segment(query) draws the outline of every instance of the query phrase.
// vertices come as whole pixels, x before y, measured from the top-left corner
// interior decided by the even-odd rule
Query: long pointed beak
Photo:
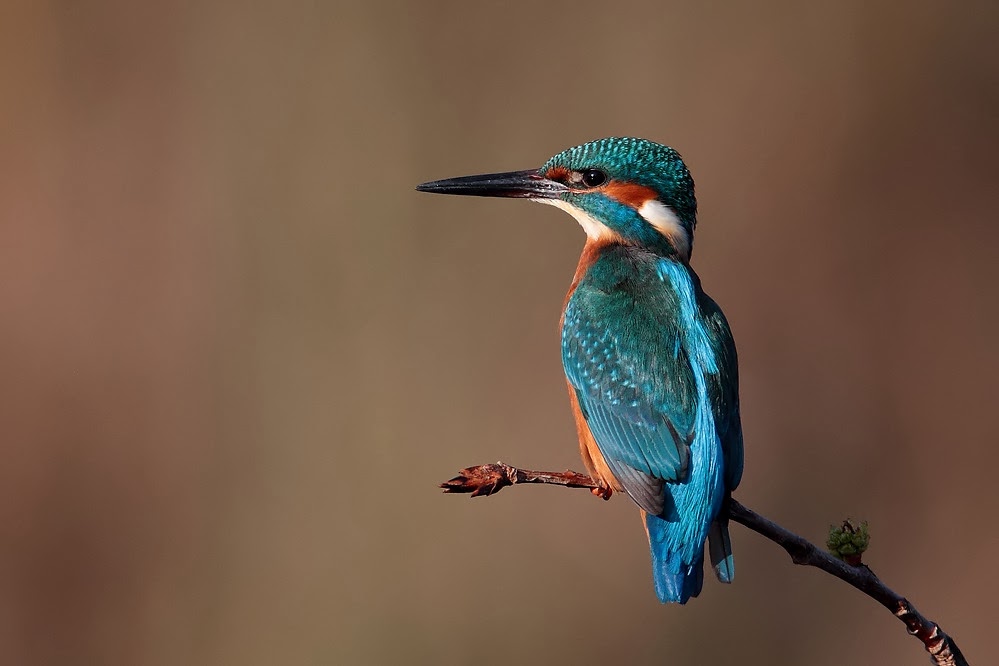
[[[551,199],[557,198],[560,194],[569,190],[567,186],[541,176],[536,169],[512,172],[467,176],[422,183],[415,188],[420,192],[475,196]]]

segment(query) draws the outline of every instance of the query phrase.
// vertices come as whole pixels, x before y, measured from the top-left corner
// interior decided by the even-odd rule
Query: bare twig
[[[725,509],[732,521],[739,523],[781,546],[796,564],[816,567],[848,583],[887,608],[904,623],[909,633],[920,640],[936,666],[969,666],[967,661],[954,641],[935,623],[922,616],[910,602],[890,589],[865,564],[852,565],[840,560],[801,537],[747,508],[733,499],[729,499]],[[556,485],[602,491],[602,487],[589,476],[575,472],[541,472],[521,469],[501,463],[464,468],[455,478],[441,484],[445,492],[488,496],[507,486],[528,483]]]

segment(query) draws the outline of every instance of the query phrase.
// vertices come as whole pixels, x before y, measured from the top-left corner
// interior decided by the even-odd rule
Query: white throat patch
[[[690,254],[690,235],[672,210],[657,199],[649,199],[637,211],[641,217],[664,236],[669,239],[678,252],[684,259],[689,260]]]
[[[690,260],[690,235],[671,209],[656,199],[649,199],[637,211],[640,216],[660,233],[667,238],[685,260]],[[545,199],[539,198],[532,201],[553,206],[570,214],[580,225],[591,240],[612,240],[619,236],[603,223],[579,208],[561,199]]]
[[[617,236],[611,229],[584,211],[561,199],[547,199],[540,198],[531,200],[536,202],[554,206],[570,214],[580,225],[588,237],[593,240],[606,239],[611,239]]]

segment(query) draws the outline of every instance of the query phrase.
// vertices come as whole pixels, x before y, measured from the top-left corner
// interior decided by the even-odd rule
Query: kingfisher
[[[561,208],[575,218],[586,234],[586,241],[564,303],[561,321],[561,353],[582,461],[599,486],[592,491],[606,500],[616,491],[626,493],[640,509],[650,547],[654,587],[660,602],[684,604],[702,590],[705,546],[717,579],[726,584],[734,579],[734,563],[724,502],[740,482],[743,468],[743,441],[739,408],[737,355],[731,330],[719,306],[704,291],[690,263],[697,210],[693,179],[680,154],[673,148],[644,139],[614,137],[582,144],[557,154],[538,169],[460,177],[423,183],[416,190],[433,193],[527,199]]]

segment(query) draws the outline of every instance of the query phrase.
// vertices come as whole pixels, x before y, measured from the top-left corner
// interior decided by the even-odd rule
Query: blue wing
[[[674,313],[676,296],[660,282],[643,290],[638,304],[635,293],[624,291],[606,291],[581,283],[567,305],[563,327],[562,352],[566,374],[576,393],[580,408],[607,464],[623,488],[648,514],[669,516],[673,507],[665,505],[668,494],[663,491],[663,483],[684,481],[688,471],[698,395],[692,369]]]
[[[738,488],[743,471],[744,459],[743,436],[740,417],[738,363],[735,345],[727,320],[718,305],[709,297],[704,295],[704,307],[707,331],[713,347],[715,356],[718,360],[719,375],[711,387],[711,395],[715,421],[722,445],[725,462],[725,489],[730,492]]]
[[[719,371],[710,385],[710,390],[713,414],[725,464],[724,471],[725,492],[730,493],[739,485],[743,471],[744,457],[739,401],[737,356],[733,338],[726,318],[715,302],[705,295],[702,304],[705,315],[706,329],[716,358]],[[724,582],[731,582],[734,576],[734,563],[728,529],[728,517],[720,514],[712,524],[709,536],[709,555],[718,579]]]

